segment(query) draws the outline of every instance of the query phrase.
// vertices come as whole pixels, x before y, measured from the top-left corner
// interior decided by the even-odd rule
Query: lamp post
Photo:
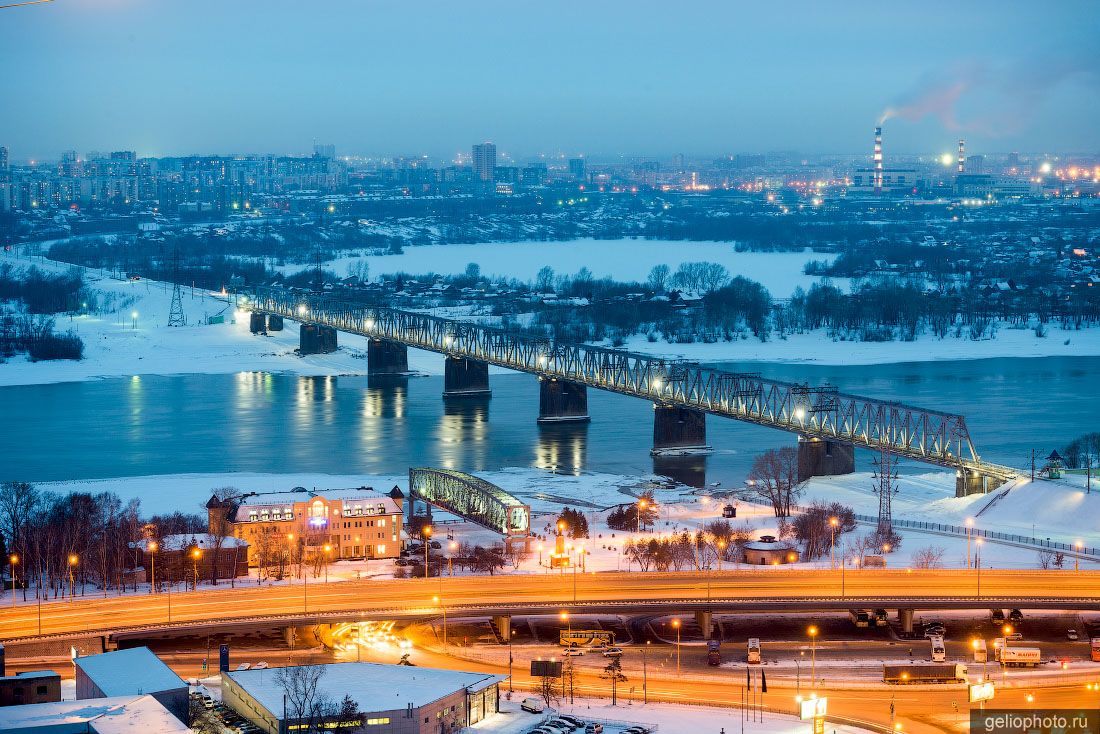
[[[838,525],[838,518],[834,516],[829,518],[830,529],[831,531],[830,554],[830,567],[835,570],[835,546],[836,532]]]
[[[646,508],[648,504],[646,500],[642,499],[638,501],[638,508],[636,514],[636,533],[640,533],[640,526],[641,514]]]
[[[542,567],[543,563],[543,554],[544,546],[540,541],[537,546],[539,554],[539,566]]]
[[[332,550],[332,546],[330,544],[326,544],[322,547],[325,554],[325,583],[328,584],[328,577],[330,558]]]
[[[811,640],[811,690],[816,690],[817,681],[816,676],[816,640],[819,630],[815,625],[811,625],[807,630]]]
[[[976,584],[976,594],[977,598],[980,598],[980,575],[981,569],[980,554],[983,543],[983,539],[979,537],[975,542],[976,547],[975,552]]]
[[[70,554],[68,558],[68,562],[70,582],[70,591],[69,600],[72,601],[75,593],[75,587],[74,570],[79,561],[77,554]]]
[[[679,677],[681,668],[680,663],[680,633],[681,623],[678,618],[672,621],[672,625],[676,630],[677,637],[676,646],[677,674]]]
[[[150,593],[156,593],[155,561],[155,556],[158,546],[157,541],[150,541],[147,547],[150,555],[151,567],[151,586]]]
[[[643,660],[643,703],[648,704],[647,693],[647,652],[651,643],[651,640],[646,640],[646,645],[642,648]]]
[[[718,571],[721,572],[722,570],[722,562],[726,545],[727,545],[725,540],[719,540],[717,543],[718,555],[717,559],[718,567]]]
[[[967,568],[971,568],[971,539],[972,529],[974,522],[974,518],[968,517],[965,522],[966,527],[967,545]]]
[[[430,549],[430,540],[432,533],[432,527],[429,525],[424,525],[422,532],[422,537],[424,545],[425,559],[425,579],[429,578],[429,569],[430,561],[429,557]]]
[[[448,575],[453,577],[453,556],[458,547],[458,543],[452,540],[449,545],[448,566]],[[540,557],[540,566],[541,564],[541,555]]]
[[[1083,547],[1082,541],[1078,540],[1074,544],[1075,551],[1077,553],[1074,558],[1075,572],[1079,571],[1079,561],[1080,557],[1079,555]]]
[[[12,573],[12,606],[16,607],[16,599],[17,581],[16,570],[19,559],[18,554],[12,554],[9,559]]]
[[[197,587],[199,578],[198,573],[198,562],[202,555],[202,552],[197,546],[191,550],[191,555],[193,562],[193,590],[197,592]]]
[[[562,611],[559,615],[560,620],[567,622],[567,633],[571,635],[571,623],[570,616],[568,611]]]

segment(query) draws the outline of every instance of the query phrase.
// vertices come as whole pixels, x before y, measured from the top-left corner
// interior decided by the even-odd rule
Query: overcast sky
[[[142,155],[224,152],[308,152],[314,140],[335,143],[340,154],[425,154],[448,157],[483,139],[520,158],[539,153],[693,155],[779,150],[854,153],[866,151],[875,122],[888,107],[900,113],[886,123],[886,151],[935,154],[951,150],[962,135],[972,151],[1100,151],[1100,1],[856,1],[797,2],[597,0],[438,0],[56,0],[51,3],[0,10],[0,140],[15,160],[56,157],[61,150],[135,149]]]

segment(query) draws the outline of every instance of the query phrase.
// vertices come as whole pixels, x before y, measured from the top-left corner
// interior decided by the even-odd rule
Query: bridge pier
[[[855,468],[854,445],[825,439],[813,438],[799,435],[798,440],[797,467],[797,478],[800,483],[816,476],[832,476],[853,473]]]
[[[710,611],[695,611],[695,620],[705,640],[710,639],[713,627],[713,613]]]
[[[252,311],[249,320],[250,332],[253,334],[261,334],[267,332],[267,314]]]
[[[654,422],[652,455],[684,454],[708,452],[712,449],[706,443],[705,413],[695,410],[654,404]]]
[[[474,397],[491,395],[488,377],[488,363],[464,358],[459,358],[448,356],[445,363],[444,388],[443,397]]]
[[[337,330],[332,327],[321,325],[303,323],[300,327],[300,344],[299,351],[300,355],[321,354],[335,352],[337,348]]]
[[[491,621],[502,641],[506,644],[511,638],[511,617],[508,615],[494,615]]]
[[[403,343],[369,338],[367,347],[368,375],[383,375],[402,374],[408,372],[408,349]]]
[[[539,377],[539,415],[537,422],[541,424],[571,422],[590,422],[587,403],[587,391],[585,385],[547,377]]]
[[[898,608],[898,619],[903,633],[910,636],[913,632],[913,621],[914,609],[906,609]]]
[[[267,314],[267,331],[282,331],[284,327],[284,321],[282,315],[272,314]]]
[[[984,494],[995,490],[1006,482],[1001,479],[983,474],[979,472],[967,469],[960,469],[956,475],[956,497],[963,497],[975,494]]]

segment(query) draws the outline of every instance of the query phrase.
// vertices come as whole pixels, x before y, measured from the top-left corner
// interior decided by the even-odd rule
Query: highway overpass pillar
[[[487,396],[491,394],[488,377],[488,363],[469,359],[452,357],[448,356],[445,363],[444,388],[443,397],[470,397]]]
[[[652,455],[671,455],[709,452],[712,448],[706,444],[706,434],[705,413],[696,410],[655,404]]]
[[[282,315],[272,314],[267,315],[267,331],[282,331],[284,327],[284,321]]]
[[[575,383],[548,377],[540,377],[539,412],[538,423],[586,422],[591,421],[588,412],[586,386]]]
[[[491,622],[499,635],[502,642],[507,643],[511,637],[511,618],[507,615],[494,615]]]
[[[368,375],[401,374],[408,372],[408,350],[404,343],[374,339],[369,339],[367,347],[368,369]]]
[[[825,439],[813,438],[800,435],[798,439],[797,468],[797,480],[802,482],[816,476],[829,476],[853,473],[855,469],[854,445]]]
[[[321,325],[303,323],[300,327],[300,344],[299,351],[300,355],[321,354],[335,352],[337,348],[337,333],[334,328]]]
[[[983,494],[993,491],[1003,484],[1004,480],[982,474],[979,472],[967,469],[957,470],[956,479],[956,497],[962,497],[975,494]]]
[[[912,634],[913,630],[913,621],[914,609],[898,609],[898,620],[904,634]]]
[[[695,618],[697,625],[701,631],[704,639],[710,639],[713,627],[713,616],[711,611],[695,611]]]
[[[249,321],[250,323],[250,332],[254,334],[265,333],[267,332],[267,315],[263,313],[251,312]]]

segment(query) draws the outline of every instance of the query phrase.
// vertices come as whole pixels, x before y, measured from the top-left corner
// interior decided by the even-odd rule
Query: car
[[[252,667],[250,663],[244,662],[246,663],[240,663],[236,668],[237,671],[243,671],[248,670]]]
[[[546,706],[544,702],[541,698],[533,697],[527,697],[522,700],[520,707],[523,710],[532,713],[541,713],[545,710]]]
[[[206,698],[203,702],[203,706],[208,710],[213,710],[214,706],[214,700]]]
[[[563,734],[567,734],[573,731],[574,726],[563,721],[556,719],[539,725],[543,728],[546,728]]]
[[[562,655],[570,657],[582,656],[584,655],[584,651],[578,648],[570,648],[563,651]]]
[[[604,657],[620,657],[624,652],[622,648],[618,647],[610,647],[605,649],[602,653]]]
[[[270,666],[266,661],[262,661],[253,665],[253,669],[266,669]]]
[[[404,567],[412,565],[412,562],[405,558],[399,557],[394,560],[395,565]]]
[[[585,734],[602,734],[603,730],[602,724],[598,723],[590,723],[585,726]]]
[[[1079,640],[1078,632],[1074,629],[1069,629],[1066,634],[1067,639],[1071,641],[1075,641]]]
[[[1023,634],[1019,632],[1013,632],[1005,636],[1006,640],[1013,641],[1020,641],[1024,639]]]
[[[578,728],[578,724],[563,718],[559,716],[559,717],[550,721],[549,725],[563,729],[566,731],[571,732]]]
[[[580,727],[584,726],[585,722],[583,720],[571,715],[567,714],[559,714],[557,718],[571,723],[576,727]]]
[[[430,544],[430,548],[433,549],[441,549],[442,547],[441,543],[438,541],[431,541]]]

